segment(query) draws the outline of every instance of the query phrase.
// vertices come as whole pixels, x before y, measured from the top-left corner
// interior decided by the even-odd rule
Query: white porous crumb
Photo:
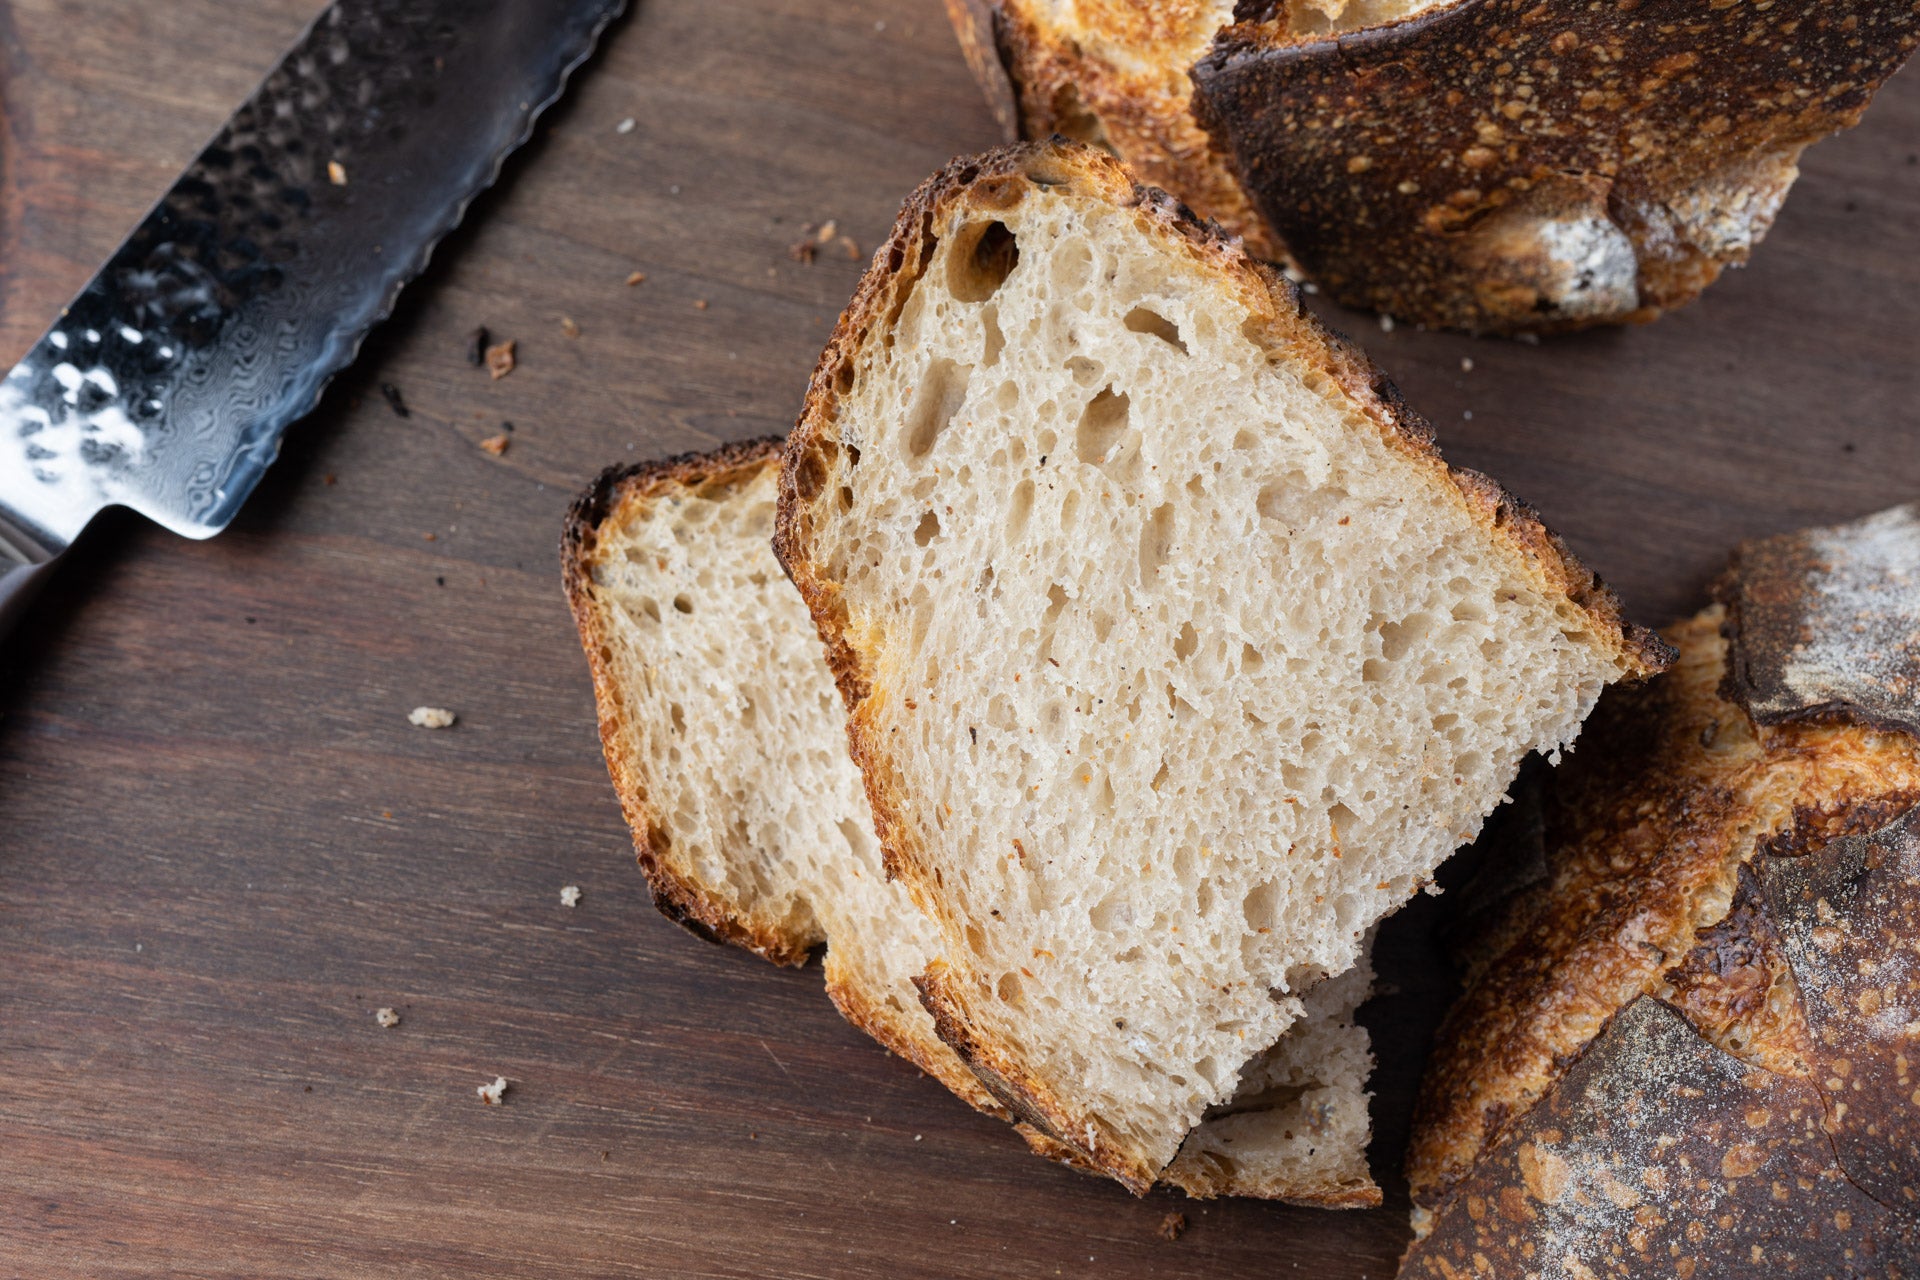
[[[1379,326],[1383,332],[1390,333],[1394,331],[1395,326],[1395,322],[1392,316],[1384,313],[1379,316]]]
[[[578,907],[582,894],[580,888],[574,885],[569,885],[562,888],[560,892],[560,900],[563,906],[570,908]]]
[[[1460,367],[1463,372],[1472,372],[1474,368],[1474,360],[1470,357],[1462,357],[1460,363]]]
[[[1474,415],[1472,409],[1463,410],[1463,420],[1469,421],[1473,420]]]
[[[380,1027],[390,1029],[399,1025],[401,1021],[400,1015],[392,1007],[382,1007],[376,1010],[374,1017],[376,1022]]]
[[[636,120],[632,117],[628,117],[621,120],[616,127],[616,132],[624,135],[632,132],[636,126]]]
[[[411,725],[432,729],[441,729],[449,727],[455,723],[456,717],[454,713],[446,709],[419,705],[410,712],[408,718]]]
[[[504,1077],[496,1077],[494,1081],[490,1084],[479,1086],[476,1091],[483,1104],[491,1106],[502,1105],[504,1096],[509,1086],[508,1080]]]

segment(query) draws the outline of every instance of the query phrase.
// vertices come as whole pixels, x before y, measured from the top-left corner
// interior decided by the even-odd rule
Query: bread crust
[[[858,356],[896,317],[956,214],[1001,212],[1041,189],[1061,188],[1137,211],[1139,228],[1232,283],[1251,315],[1246,331],[1272,355],[1306,364],[1324,392],[1346,402],[1357,428],[1376,430],[1393,448],[1419,463],[1485,534],[1513,550],[1518,568],[1549,594],[1564,594],[1585,616],[1625,676],[1643,677],[1664,668],[1671,654],[1655,635],[1623,621],[1615,598],[1525,506],[1483,475],[1448,468],[1435,447],[1432,427],[1409,409],[1386,377],[1352,346],[1320,326],[1302,307],[1298,293],[1278,273],[1161,191],[1137,185],[1117,160],[1060,138],[1052,142],[1001,148],[952,162],[911,194],[822,355],[784,459],[774,545],[776,554],[808,604],[827,648],[829,664],[848,706],[850,744],[865,781],[890,874],[903,880],[921,907],[940,920],[942,906],[930,888],[936,875],[916,837],[907,790],[886,750],[866,655],[850,632],[839,586],[813,552],[817,500],[837,490],[850,458],[837,439],[836,418],[842,397],[852,390]],[[1073,1111],[1011,1051],[981,1035],[966,1014],[967,997],[944,966],[934,965],[920,987],[940,1034],[1011,1112],[1141,1194],[1161,1171],[1095,1118]]]
[[[1809,531],[1743,546],[1715,591],[1723,602],[1669,632],[1682,654],[1675,671],[1642,689],[1610,693],[1590,720],[1579,753],[1553,777],[1538,824],[1518,824],[1516,844],[1486,849],[1494,874],[1518,863],[1533,871],[1508,877],[1505,902],[1477,913],[1465,993],[1447,1016],[1423,1081],[1407,1163],[1418,1222],[1445,1242],[1416,1248],[1408,1272],[1489,1247],[1469,1205],[1513,1184],[1501,1161],[1558,1117],[1577,1062],[1609,1088],[1645,1079],[1645,1065],[1605,1050],[1606,1026],[1637,1001],[1659,1000],[1699,1043],[1699,1051],[1733,1054],[1749,1072],[1790,1079],[1822,1108],[1821,1137],[1804,1158],[1831,1163],[1850,1185],[1915,1221],[1920,1213],[1920,1138],[1907,1062],[1920,1062],[1920,1023],[1880,1013],[1920,1002],[1920,981],[1906,972],[1912,939],[1920,928],[1920,763],[1913,692],[1879,679],[1854,679],[1861,702],[1834,698],[1827,679],[1879,659],[1902,671],[1907,655],[1883,641],[1920,632],[1920,591],[1911,575],[1885,574],[1876,591],[1867,584],[1880,568],[1920,561],[1920,527],[1902,508],[1841,528]],[[1751,686],[1734,673],[1784,669],[1788,659],[1813,675],[1806,680],[1760,680],[1766,714],[1749,715]],[[1503,1251],[1527,1240],[1544,1253],[1594,1239],[1564,1224],[1557,1242],[1508,1223]],[[1830,1242],[1799,1244],[1802,1259],[1839,1267]],[[1684,1221],[1675,1205],[1657,1204],[1669,1220]],[[1740,1203],[1771,1197],[1763,1184]],[[1809,654],[1810,630],[1828,643]]]
[[[1122,0],[1073,7],[1064,26],[1032,0],[947,0],[949,14],[970,67],[1001,123],[1013,122],[1008,139],[1044,140],[1056,134],[1110,150],[1131,167],[1142,182],[1169,190],[1198,212],[1244,240],[1250,252],[1272,260],[1284,257],[1285,247],[1251,204],[1221,151],[1192,115],[1186,57],[1168,52],[1187,48],[1195,58],[1215,33],[1205,15],[1222,7],[1197,0],[1148,5]],[[1132,51],[1136,66],[1122,67],[1102,49]]]
[[[1619,1012],[1568,1068],[1561,1085],[1487,1153],[1433,1229],[1410,1247],[1398,1275],[1446,1280],[1469,1276],[1683,1276],[1693,1280],[1739,1280],[1755,1276],[1911,1278],[1920,1264],[1919,1221],[1861,1189],[1834,1157],[1822,1097],[1810,1081],[1752,1068],[1704,1040],[1671,1005],[1643,995]]]
[[[1872,96],[1920,42],[1920,18],[1901,0],[1784,0],[1764,6],[1659,0],[1594,5],[1585,0],[1453,0],[1394,23],[1317,38],[1293,33],[1284,0],[1240,4],[1203,55],[1201,29],[1223,4],[1110,1],[1052,11],[1032,0],[947,0],[964,50],[1003,127],[1010,118],[1030,140],[1058,133],[1111,148],[1145,181],[1168,189],[1268,258],[1292,260],[1339,301],[1427,324],[1479,332],[1549,332],[1647,320],[1690,301],[1764,236],[1794,179],[1803,147],[1856,122]]]
[[[1556,331],[1650,319],[1693,298],[1764,235],[1795,176],[1803,147],[1857,122],[1875,92],[1920,42],[1920,15],[1904,0],[1783,0],[1764,6],[1662,0],[1593,4],[1586,0],[1456,0],[1399,22],[1323,38],[1299,39],[1274,17],[1232,26],[1193,68],[1195,113],[1298,263],[1337,300],[1431,325],[1475,331]]]

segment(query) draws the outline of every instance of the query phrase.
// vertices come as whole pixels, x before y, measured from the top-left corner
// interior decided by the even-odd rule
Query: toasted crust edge
[[[832,429],[842,396],[852,389],[855,362],[869,340],[894,318],[934,252],[934,228],[948,210],[964,201],[985,213],[1010,207],[1026,196],[1028,187],[1076,186],[1081,193],[1142,211],[1142,229],[1162,236],[1237,283],[1258,324],[1258,339],[1268,351],[1284,351],[1318,364],[1344,398],[1408,456],[1442,470],[1474,524],[1513,547],[1544,593],[1564,595],[1589,618],[1626,679],[1641,680],[1667,667],[1674,654],[1655,633],[1623,619],[1617,598],[1540,520],[1535,510],[1480,473],[1449,467],[1436,449],[1432,425],[1411,410],[1386,375],[1347,340],[1318,324],[1284,277],[1162,191],[1136,184],[1118,161],[1058,136],[1046,143],[1007,146],[950,162],[911,193],[824,349],[784,456],[774,542],[776,556],[803,596],[826,646],[829,665],[849,709],[849,745],[862,772],[890,873],[902,877],[923,909],[936,912],[913,871],[920,861],[903,804],[903,787],[868,719],[871,684],[864,662],[848,638],[838,587],[812,557],[813,507],[840,456]],[[969,1028],[941,965],[928,973],[921,992],[942,1036],[1009,1109],[1140,1194],[1150,1186],[1160,1167],[1124,1151],[1124,1142],[1064,1108],[1045,1084],[1005,1052],[982,1043]]]
[[[649,885],[655,907],[669,919],[708,941],[739,946],[779,965],[804,965],[817,944],[812,939],[778,931],[769,922],[754,920],[673,869],[655,844],[655,816],[647,798],[644,765],[623,745],[617,680],[605,650],[607,640],[591,598],[591,572],[601,527],[630,504],[653,498],[673,487],[695,488],[735,483],[778,459],[784,441],[779,437],[764,437],[657,460],[611,466],[600,473],[568,507],[560,545],[564,589],[592,674],[601,743],[613,784],[632,835],[638,864]]]

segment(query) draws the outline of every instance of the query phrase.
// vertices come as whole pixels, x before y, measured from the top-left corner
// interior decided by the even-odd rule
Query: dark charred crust
[[[1728,612],[1724,630],[1731,646],[1722,696],[1742,707],[1757,724],[1774,726],[1796,722],[1848,721],[1920,736],[1920,508],[1904,506],[1831,528],[1804,531],[1745,543],[1713,590]]]
[[[1809,1030],[1812,1082],[1825,1093],[1835,1149],[1852,1182],[1884,1204],[1920,1221],[1920,1108],[1913,1096],[1920,1088],[1920,1024],[1909,1012],[1920,1005],[1920,971],[1912,964],[1914,940],[1920,937],[1920,811],[1910,810],[1872,834],[1847,836],[1812,856],[1762,858],[1755,864],[1763,897],[1799,991]]]
[[[1913,1274],[1920,1257],[1914,1217],[1891,1212],[1847,1178],[1824,1131],[1825,1107],[1809,1083],[1750,1067],[1708,1044],[1668,1005],[1643,995],[1620,1011],[1567,1070],[1559,1086],[1516,1124],[1436,1210],[1430,1231],[1404,1257],[1399,1275],[1449,1280],[1476,1275],[1532,1275],[1549,1259],[1570,1275],[1679,1275],[1695,1280],[1731,1280],[1757,1275],[1887,1277]]]
[[[1856,122],[1876,90],[1920,41],[1920,17],[1905,0],[1784,0],[1765,6],[1670,0],[1458,0],[1399,22],[1325,38],[1295,39],[1280,21],[1250,21],[1225,29],[1193,71],[1193,114],[1231,161],[1244,189],[1308,273],[1337,300],[1438,326],[1481,331],[1552,331],[1647,319],[1690,300],[1766,232],[1804,146]]]
[[[655,906],[667,918],[709,941],[734,944],[781,965],[803,965],[816,947],[812,939],[790,935],[742,915],[672,869],[664,857],[669,840],[656,826],[646,795],[640,761],[630,759],[620,739],[616,681],[592,598],[592,566],[602,528],[628,503],[644,501],[674,488],[693,490],[735,484],[778,458],[783,442],[778,436],[726,444],[712,451],[615,466],[602,471],[571,504],[563,528],[561,555],[565,590],[591,671],[599,710],[601,738],[610,773],[634,839],[637,860],[649,886]]]

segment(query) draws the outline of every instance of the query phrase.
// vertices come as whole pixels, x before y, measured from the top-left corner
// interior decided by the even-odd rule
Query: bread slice
[[[1232,1095],[1245,1063],[1300,1017],[1300,992],[1356,964],[1365,930],[1415,891],[1499,801],[1522,756],[1567,745],[1604,685],[1663,666],[1659,640],[1621,622],[1614,598],[1519,504],[1481,475],[1450,470],[1383,376],[1307,316],[1286,281],[1102,154],[1063,141],[956,161],[913,194],[822,357],[785,461],[776,547],[826,640],[889,869],[938,923],[943,946],[922,987],[941,1034],[1011,1110],[1138,1191],[1151,1184],[1207,1109]]]
[[[762,439],[708,454],[609,470],[574,504],[563,545],[567,592],[593,672],[607,759],[658,907],[703,935],[741,945],[779,963],[798,964],[823,942],[828,993],[846,1017],[984,1112],[1006,1114],[935,1032],[912,984],[934,952],[934,928],[899,886],[886,882],[865,796],[846,748],[845,715],[810,617],[770,551],[780,442]],[[1250,1195],[1332,1207],[1377,1206],[1381,1196],[1366,1167],[1370,1053],[1352,1014],[1367,993],[1368,974],[1359,968],[1308,995],[1309,1014],[1277,1045],[1220,1115],[1201,1123],[1165,1180],[1195,1195]],[[1026,1135],[1043,1154],[1072,1157],[1030,1129]]]
[[[1521,0],[948,0],[969,63],[1004,117],[1030,139],[1060,133],[1103,146],[1268,257],[1285,256],[1341,302],[1428,324],[1478,331],[1540,332],[1649,319],[1695,298],[1727,266],[1743,262],[1772,225],[1807,145],[1857,122],[1875,92],[1920,43],[1920,17],[1905,0],[1779,0],[1764,6]]]

